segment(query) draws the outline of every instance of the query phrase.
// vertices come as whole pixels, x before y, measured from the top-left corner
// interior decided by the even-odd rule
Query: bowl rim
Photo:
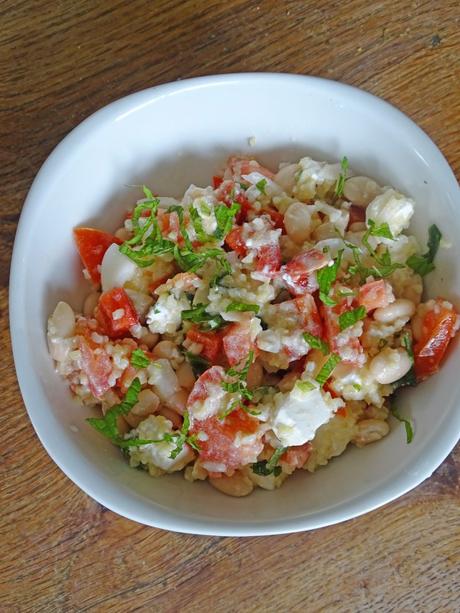
[[[434,472],[455,446],[460,436],[460,416],[443,431],[443,445],[431,445],[423,470],[406,472],[403,480],[397,479],[390,487],[357,497],[325,512],[293,519],[279,519],[247,524],[225,520],[215,522],[153,509],[149,516],[132,508],[121,496],[117,501],[113,495],[104,496],[83,477],[84,471],[76,475],[64,457],[57,455],[51,441],[47,440],[35,411],[33,394],[28,383],[29,373],[25,358],[25,347],[21,341],[24,325],[19,316],[23,290],[21,280],[25,268],[22,259],[22,254],[27,238],[28,214],[33,209],[35,202],[40,201],[42,191],[62,160],[72,151],[73,146],[90,134],[93,127],[104,122],[117,121],[151,104],[160,97],[172,94],[180,94],[190,90],[226,85],[267,81],[275,82],[300,81],[319,87],[324,91],[365,100],[377,110],[381,110],[391,119],[403,124],[424,146],[429,148],[458,190],[458,183],[446,159],[428,135],[404,113],[386,101],[364,90],[339,82],[319,77],[287,73],[261,72],[245,72],[196,77],[158,85],[141,90],[118,99],[94,112],[75,127],[56,146],[39,169],[28,192],[21,212],[14,243],[10,272],[9,305],[10,330],[15,368],[21,393],[29,418],[40,441],[48,454],[69,479],[88,495],[105,507],[118,514],[145,525],[177,532],[204,535],[227,536],[253,536],[283,534],[320,528],[352,519],[389,503],[417,486]]]

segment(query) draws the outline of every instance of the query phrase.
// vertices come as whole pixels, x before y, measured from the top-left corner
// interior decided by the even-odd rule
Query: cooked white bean
[[[159,334],[149,332],[142,336],[141,342],[145,344],[149,349],[152,349],[157,343],[159,338]]]
[[[176,371],[177,377],[178,377],[178,381],[181,387],[187,390],[191,390],[194,384],[196,379],[191,366],[189,362],[184,361],[179,367]]]
[[[398,319],[404,318],[408,321],[415,312],[415,307],[414,303],[407,299],[401,298],[396,300],[387,306],[378,308],[374,312],[374,319],[382,323],[390,323]]]
[[[254,485],[250,479],[240,471],[236,471],[231,477],[224,475],[218,478],[209,478],[210,484],[217,490],[230,496],[240,497],[248,495],[253,491]]]
[[[83,315],[89,318],[93,316],[95,308],[97,305],[99,300],[100,294],[99,292],[91,292],[85,299],[83,305]]]
[[[48,333],[51,338],[66,338],[73,335],[75,324],[75,315],[73,309],[65,302],[59,301],[52,315],[48,321]]]
[[[372,360],[369,367],[370,371],[378,382],[382,384],[390,384],[396,381],[405,375],[410,369],[412,365],[411,361],[407,353],[404,349],[400,348],[393,349],[389,347],[385,347],[382,351],[375,356]]]
[[[337,235],[337,230],[335,225],[330,222],[323,223],[314,229],[313,236],[315,241],[319,241],[326,240],[331,238],[335,238]]]
[[[364,176],[349,177],[345,183],[343,192],[345,197],[355,205],[362,207],[366,207],[377,195],[381,193],[381,188],[376,182],[369,178]]]
[[[284,218],[284,225],[288,236],[296,243],[300,244],[309,239],[311,228],[311,215],[307,205],[299,202],[294,202],[287,208]]]
[[[389,430],[389,425],[386,421],[377,419],[367,419],[361,421],[356,424],[356,429],[352,441],[357,447],[362,447],[368,444],[379,440],[388,434]]]
[[[184,413],[186,406],[189,394],[188,390],[180,389],[163,401],[168,407],[174,409],[178,413],[182,415]]]
[[[131,232],[124,227],[121,227],[116,231],[114,235],[118,238],[123,241],[129,240],[132,236],[132,232]]]
[[[353,233],[366,231],[367,227],[365,223],[363,222],[353,222],[349,227],[348,231]]]
[[[180,429],[183,421],[181,417],[177,412],[170,408],[163,407],[157,411],[157,415],[161,415],[170,421],[175,429]]]
[[[278,384],[279,390],[284,393],[284,392],[288,392],[292,390],[296,382],[299,378],[299,373],[295,372],[289,372],[282,378]]]
[[[159,406],[160,402],[159,398],[153,391],[149,389],[145,389],[140,392],[138,396],[138,401],[131,411],[132,414],[139,416],[145,417],[155,412]]]
[[[280,169],[276,175],[275,174],[274,180],[285,192],[290,193],[295,185],[295,175],[298,169],[298,164],[288,164]]]
[[[176,345],[172,341],[164,340],[157,343],[153,349],[152,354],[157,358],[176,359],[180,357],[181,355]]]

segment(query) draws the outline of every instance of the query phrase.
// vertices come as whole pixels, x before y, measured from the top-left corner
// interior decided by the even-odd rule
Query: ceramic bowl
[[[56,374],[47,349],[45,331],[47,318],[60,298],[79,308],[87,289],[71,236],[74,225],[93,225],[113,231],[140,193],[133,185],[148,184],[158,193],[180,196],[189,184],[208,185],[229,154],[251,154],[270,167],[308,155],[316,159],[339,160],[346,154],[353,169],[414,197],[418,205],[411,230],[425,244],[427,227],[435,221],[452,247],[439,252],[436,271],[426,279],[429,296],[443,295],[460,307],[460,201],[458,184],[444,157],[427,135],[400,111],[370,94],[342,84],[311,77],[276,74],[237,74],[199,78],[158,86],[126,97],[96,112],[64,138],[42,167],[32,186],[23,209],[15,243],[11,275],[10,317],[15,362],[21,390],[32,424],[49,455],[82,490],[109,509],[141,523],[179,532],[219,535],[254,535],[283,533],[312,529],[346,520],[376,508],[400,496],[429,477],[458,441],[460,429],[459,345],[454,345],[441,371],[418,388],[402,393],[397,401],[401,413],[415,421],[414,441],[407,446],[403,426],[395,421],[387,438],[364,449],[353,448],[312,475],[300,470],[276,492],[258,490],[244,500],[226,497],[205,483],[188,483],[180,473],[152,480],[146,473],[130,469],[118,450],[89,427],[84,419],[89,412],[72,399],[65,381]]]

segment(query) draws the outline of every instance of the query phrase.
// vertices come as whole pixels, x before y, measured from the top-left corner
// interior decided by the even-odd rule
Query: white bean
[[[189,394],[188,390],[180,389],[163,401],[170,408],[182,415],[185,411]]]
[[[331,222],[327,222],[321,224],[314,229],[313,236],[315,241],[319,241],[326,240],[332,238],[336,238],[337,234],[336,226]]]
[[[379,440],[388,434],[389,430],[389,425],[386,421],[377,419],[367,419],[358,422],[352,442],[358,447],[362,447],[368,444]]]
[[[85,299],[83,305],[83,315],[88,318],[92,317],[99,300],[100,294],[99,292],[91,292]]]
[[[75,324],[75,315],[73,310],[66,302],[60,301],[48,321],[48,333],[51,338],[66,338],[73,335]]]
[[[176,345],[172,341],[164,340],[157,343],[153,349],[152,354],[157,358],[176,359],[180,357],[180,353]]]
[[[157,343],[159,338],[159,334],[149,332],[142,336],[141,342],[145,344],[149,349],[152,349]]]
[[[372,360],[369,367],[372,374],[379,383],[384,384],[390,384],[396,381],[405,375],[410,369],[412,365],[411,360],[405,350],[401,348],[393,349],[389,347],[385,347],[382,351],[375,356]]]
[[[122,227],[118,229],[117,230],[114,235],[119,239],[123,241],[129,240],[132,236],[132,232],[123,227]]]
[[[362,207],[366,207],[377,195],[381,193],[381,189],[377,183],[368,177],[363,176],[349,177],[344,185],[344,196],[355,205]]]
[[[299,202],[294,202],[287,208],[284,218],[284,223],[287,234],[295,243],[300,244],[309,239],[311,228],[311,215],[307,205]]]
[[[385,307],[377,308],[374,312],[374,319],[379,322],[384,323],[390,323],[399,319],[403,319],[409,320],[415,312],[415,307],[414,303],[407,299],[402,298],[396,300]]]
[[[187,390],[191,390],[195,382],[195,376],[192,368],[189,362],[185,361],[179,366],[176,372],[178,379],[178,381],[181,387]]]
[[[209,477],[209,482],[213,487],[221,492],[230,496],[240,497],[248,495],[253,491],[254,486],[251,480],[245,475],[239,471],[236,471],[231,477],[224,475],[218,478]]]
[[[177,412],[170,408],[163,407],[157,411],[157,415],[161,415],[170,421],[175,429],[180,429],[182,425],[183,420]]]
[[[299,378],[299,373],[291,371],[286,374],[280,381],[278,384],[279,390],[284,393],[284,392],[288,392],[293,389],[296,382]]]
[[[366,224],[363,222],[354,222],[349,226],[348,231],[354,233],[361,232],[365,232],[367,228]]]

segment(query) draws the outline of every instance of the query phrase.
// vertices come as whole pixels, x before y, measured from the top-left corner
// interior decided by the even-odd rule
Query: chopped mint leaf
[[[320,371],[316,377],[316,381],[322,386],[324,385],[331,375],[333,371],[338,364],[342,360],[338,355],[333,353],[330,356],[326,362],[322,367]]]
[[[237,397],[224,412],[219,415],[220,420],[224,418],[245,401],[251,401],[254,396],[254,392],[248,389],[247,384],[247,378],[250,366],[254,359],[254,352],[250,351],[247,359],[242,369],[238,370],[233,367],[229,368],[226,372],[226,375],[237,379],[234,381],[221,383],[221,387],[227,392],[237,394]]]
[[[312,349],[320,349],[323,354],[327,356],[330,352],[330,349],[328,343],[324,341],[320,338],[313,335],[307,332],[303,333],[303,337]]]
[[[266,195],[266,193],[267,179],[260,179],[256,184],[256,188],[264,195]]]
[[[402,346],[405,348],[408,354],[411,361],[411,367],[409,371],[402,377],[393,384],[395,390],[401,387],[409,386],[413,386],[417,385],[417,380],[414,367],[414,356],[412,338],[411,332],[407,331],[402,335],[401,340]]]
[[[342,172],[340,173],[336,183],[335,189],[335,193],[336,197],[342,196],[344,191],[345,183],[349,166],[348,157],[344,156],[341,161],[341,168]]]
[[[189,210],[190,217],[197,236],[198,240],[203,243],[210,242],[208,241],[213,237],[209,237],[204,230],[203,227],[201,218],[197,210],[192,206],[191,206]]]
[[[352,386],[355,390],[359,392],[360,390],[361,392],[362,386],[359,384],[355,383],[353,384],[352,385]]]
[[[252,304],[240,302],[231,302],[226,308],[226,312],[230,312],[234,311],[241,312],[246,312],[251,311],[257,314],[259,310],[259,306],[255,304]]]
[[[252,464],[252,469],[254,473],[263,476],[267,476],[273,473],[275,477],[279,475],[282,469],[278,464],[280,458],[286,451],[287,447],[280,447],[275,450],[273,454],[269,460],[263,460]]]
[[[343,249],[339,251],[332,265],[325,266],[316,272],[319,288],[321,301],[328,306],[333,306],[337,303],[329,297],[329,293],[336,278],[341,264]]]
[[[141,349],[137,349],[132,352],[130,362],[132,366],[140,368],[146,368],[150,364],[151,360],[147,356]]]
[[[214,233],[216,238],[223,239],[229,233],[232,228],[235,217],[240,209],[240,205],[234,201],[231,206],[222,205],[215,207],[215,213],[217,224],[217,228]]]
[[[435,269],[434,259],[438,251],[442,235],[438,227],[434,224],[429,228],[428,251],[423,255],[412,255],[407,259],[406,264],[422,277]]]
[[[200,327],[204,329],[212,330],[220,327],[226,323],[219,314],[211,315],[206,310],[207,305],[199,304],[193,308],[182,311],[181,315],[182,321],[192,321],[193,323],[204,324]]]
[[[393,407],[391,407],[391,414],[400,422],[404,423],[406,435],[406,443],[409,444],[412,442],[414,436],[413,427],[411,421],[401,416],[401,414]]]
[[[350,327],[360,320],[364,319],[366,316],[366,310],[364,306],[360,306],[350,311],[347,311],[339,315],[339,322],[340,330],[342,331],[349,327]]]
[[[317,387],[309,381],[298,380],[295,385],[296,388],[303,392],[308,392],[313,390]]]

